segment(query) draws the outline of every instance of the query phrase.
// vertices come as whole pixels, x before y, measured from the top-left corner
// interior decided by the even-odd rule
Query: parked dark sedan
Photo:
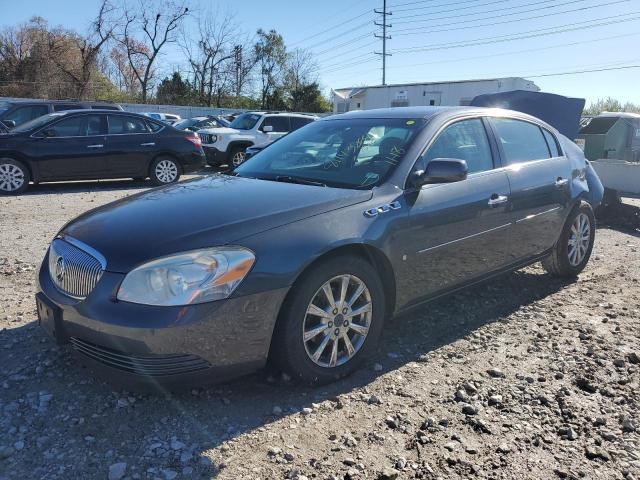
[[[40,269],[37,301],[40,323],[60,342],[69,342],[86,361],[122,380],[150,380],[165,386],[217,381],[261,368],[269,359],[299,380],[311,383],[328,382],[351,373],[373,351],[387,317],[439,296],[540,260],[551,275],[575,277],[587,264],[596,234],[593,208],[602,198],[602,186],[578,147],[541,121],[520,113],[495,109],[422,107],[355,112],[315,121],[267,148],[228,175],[214,175],[138,194],[86,213],[64,227],[51,244]]]
[[[100,102],[69,100],[15,100],[0,102],[0,128],[10,129],[49,113],[72,110],[89,109],[116,110],[121,111],[122,107],[117,104],[109,102]]]
[[[176,182],[182,174],[199,170],[206,163],[200,139],[196,133],[177,130],[165,124],[140,115],[118,111],[88,110],[78,110],[48,114],[14,128],[7,133],[0,134],[0,194],[18,194],[26,190],[30,181],[34,183],[65,180],[78,180],[129,177],[139,179],[150,177],[154,184],[161,185]]]

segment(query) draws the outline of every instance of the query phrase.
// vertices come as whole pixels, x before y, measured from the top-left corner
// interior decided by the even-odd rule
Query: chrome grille
[[[212,134],[200,133],[198,133],[202,143],[205,144],[210,144],[214,143],[212,140]]]
[[[65,294],[78,299],[84,299],[93,289],[103,274],[106,264],[104,257],[83,243],[71,238],[67,237],[63,239],[57,238],[51,243],[49,253],[49,274],[55,286]]]

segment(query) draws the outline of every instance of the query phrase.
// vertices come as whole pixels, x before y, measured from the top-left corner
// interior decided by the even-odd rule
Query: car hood
[[[372,194],[370,190],[352,190],[294,184],[222,175],[213,175],[143,192],[89,211],[67,224],[59,233],[81,241],[100,252],[107,260],[107,271],[127,272],[141,263],[166,255],[201,248],[232,243],[249,236],[326,212],[369,200]]]
[[[227,127],[216,127],[212,128],[208,128],[199,130],[199,132],[205,133],[218,134],[236,134],[240,132],[239,130]]]

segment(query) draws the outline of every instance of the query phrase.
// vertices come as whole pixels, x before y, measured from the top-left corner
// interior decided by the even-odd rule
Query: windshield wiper
[[[326,187],[327,185],[321,182],[305,179],[305,178],[289,176],[276,176],[274,180],[280,182],[300,184]]]

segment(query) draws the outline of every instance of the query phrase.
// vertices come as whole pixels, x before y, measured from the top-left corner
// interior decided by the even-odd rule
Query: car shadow
[[[339,408],[340,396],[365,388],[378,378],[411,362],[424,361],[426,355],[467,336],[487,324],[506,321],[507,316],[565,287],[567,282],[548,277],[538,265],[496,278],[492,282],[473,287],[429,303],[388,321],[375,357],[354,375],[330,385],[315,387],[296,385],[269,371],[262,371],[225,384],[178,393],[160,392],[153,394],[134,395],[110,386],[89,373],[71,356],[69,347],[52,348],[49,358],[53,363],[42,377],[35,377],[27,391],[50,391],[61,405],[74,404],[74,417],[92,418],[90,422],[70,428],[69,423],[57,420],[61,415],[49,415],[46,428],[53,429],[51,437],[73,435],[81,443],[86,436],[96,437],[94,448],[112,449],[109,442],[116,438],[126,439],[127,448],[122,446],[120,454],[132,464],[143,462],[148,466],[184,468],[169,446],[167,456],[159,456],[149,451],[154,444],[169,444],[177,438],[192,453],[191,466],[205,475],[216,476],[221,466],[212,462],[205,452],[220,446],[225,442],[254,431],[281,419],[294,416],[313,404],[327,401]],[[16,358],[15,367],[32,369],[43,360],[42,351],[51,345],[33,321],[25,326],[0,332],[1,345],[17,344],[28,358]],[[21,383],[27,381],[18,376]]]

